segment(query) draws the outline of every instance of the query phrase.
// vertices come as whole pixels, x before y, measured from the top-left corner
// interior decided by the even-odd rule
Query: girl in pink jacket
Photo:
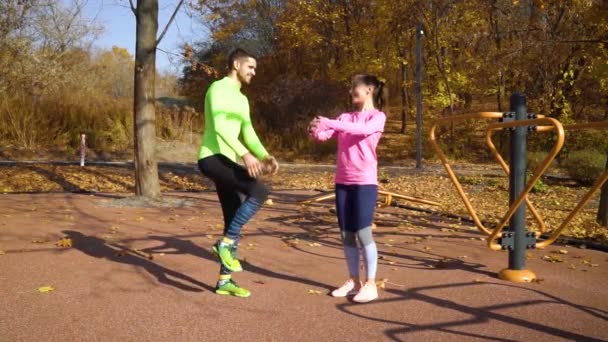
[[[337,166],[335,180],[336,210],[350,278],[343,285],[332,292],[333,297],[342,297],[353,295],[356,302],[368,302],[377,298],[378,294],[375,281],[377,265],[377,248],[372,236],[372,225],[378,190],[376,148],[384,129],[386,116],[381,110],[385,103],[384,84],[377,77],[367,74],[360,74],[353,77],[351,91],[352,102],[358,111],[344,113],[334,120],[323,117],[314,118],[309,127],[309,132],[316,141],[325,141],[335,137],[338,142]],[[361,244],[366,272],[366,282],[362,285],[359,275],[360,252],[356,240]]]

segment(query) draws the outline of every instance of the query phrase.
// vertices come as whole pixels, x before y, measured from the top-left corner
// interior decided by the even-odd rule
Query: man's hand
[[[276,175],[278,172],[279,168],[279,164],[275,157],[271,156],[269,156],[264,159],[264,165],[265,171],[271,174],[272,175]]]
[[[250,153],[248,153],[243,156],[242,155],[242,159],[248,172],[251,177],[256,178],[263,173],[263,166],[261,162],[255,157]]]

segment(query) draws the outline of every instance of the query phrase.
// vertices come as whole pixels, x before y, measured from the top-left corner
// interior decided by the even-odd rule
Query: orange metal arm
[[[493,132],[499,130],[497,127],[493,129],[486,129],[486,137],[485,141],[490,150],[495,158],[501,166],[506,175],[509,176],[509,167],[500,154],[493,143],[491,138]],[[539,225],[540,232],[545,232],[547,229],[546,225],[541,215],[533,205],[527,196],[525,198],[525,202],[527,206],[531,212],[533,216]],[[546,127],[550,127],[552,131],[555,128],[552,126],[543,126]]]
[[[551,235],[550,237],[545,240],[535,244],[535,248],[543,248],[555,242],[569,223],[584,207],[592,197],[603,185],[608,179],[608,170],[606,170],[595,182],[589,191],[583,196],[579,202],[562,223]],[[604,129],[608,128],[608,121],[602,122],[568,125],[564,126],[564,129],[568,130],[587,129]]]
[[[385,204],[390,206],[393,198],[399,198],[407,201],[420,203],[428,205],[436,206],[440,206],[440,203],[420,198],[405,195],[386,191],[380,189],[377,194],[385,196]],[[309,204],[315,202],[319,202],[327,200],[335,197],[335,192],[330,193],[322,194],[310,197],[305,200],[298,202],[301,204]]]
[[[554,231],[552,233],[550,237],[543,241],[536,243],[535,246],[537,248],[543,248],[555,242],[560,235],[566,227],[576,215],[581,211],[597,190],[599,190],[608,179],[608,169],[597,179],[595,183],[589,191],[583,197],[577,205],[569,214],[559,227]]]
[[[494,250],[498,250],[502,249],[500,244],[495,243],[495,241],[519,206],[520,206],[537,181],[547,169],[549,165],[557,155],[563,146],[565,137],[563,128],[560,122],[551,118],[541,118],[535,119],[497,123],[491,124],[487,127],[486,131],[499,128],[505,128],[543,124],[549,124],[554,126],[554,129],[557,133],[557,140],[550,153],[538,167],[524,189],[514,201],[509,208],[509,209],[499,224],[496,226],[488,239],[488,247]]]
[[[459,195],[463,201],[468,212],[471,216],[477,228],[483,233],[487,235],[491,235],[491,230],[485,227],[479,218],[463,189],[459,181],[451,167],[445,155],[439,146],[436,140],[435,132],[438,125],[449,122],[456,122],[471,119],[499,119],[503,117],[503,113],[499,112],[480,112],[482,113],[477,113],[458,115],[436,119],[430,129],[430,141],[431,145],[434,149],[452,182],[455,186]]]

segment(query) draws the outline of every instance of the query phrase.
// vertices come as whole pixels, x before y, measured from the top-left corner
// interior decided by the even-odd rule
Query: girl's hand
[[[314,118],[309,124],[308,129],[309,134],[313,134],[316,130],[319,123],[319,117]]]
[[[311,127],[313,131],[317,130],[321,124],[322,119],[323,120],[326,120],[327,118],[321,116],[317,116],[316,118],[312,120],[309,127]]]

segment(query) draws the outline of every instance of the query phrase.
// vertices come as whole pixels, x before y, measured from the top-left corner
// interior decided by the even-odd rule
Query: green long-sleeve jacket
[[[269,155],[254,131],[251,120],[248,101],[246,97],[240,90],[239,84],[228,76],[211,84],[206,94],[205,101],[205,125],[198,156],[199,160],[215,154],[221,154],[236,162],[244,155],[250,152],[261,161]],[[241,135],[244,144],[238,139]]]

